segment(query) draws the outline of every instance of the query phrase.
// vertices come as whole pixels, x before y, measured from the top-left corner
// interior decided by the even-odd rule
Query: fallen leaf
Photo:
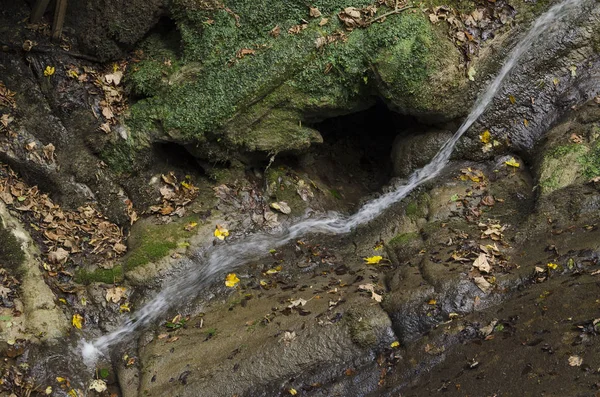
[[[329,19],[327,18],[322,18],[319,22],[318,24],[319,26],[323,26],[327,24],[329,21]]]
[[[473,263],[473,267],[477,268],[480,271],[485,273],[489,273],[491,269],[491,267],[488,261],[487,256],[485,253],[481,253],[478,257]]]
[[[390,347],[393,348],[399,347],[400,345],[399,341],[395,341],[391,343]]]
[[[127,250],[127,246],[119,242],[118,242],[113,245],[113,250],[118,254],[122,254],[126,252]]]
[[[483,132],[479,137],[482,143],[487,144],[489,143],[491,139],[491,135],[489,131],[490,130],[487,130]]]
[[[54,251],[49,252],[48,255],[48,259],[50,263],[55,264],[60,264],[64,263],[67,259],[69,255],[69,252],[60,247]]]
[[[76,314],[73,315],[72,320],[72,324],[75,328],[80,329],[82,328],[83,320],[83,316],[80,316],[82,315],[76,313]]]
[[[225,285],[228,287],[235,287],[240,281],[240,280],[235,273],[231,273],[226,276]]]
[[[120,300],[125,297],[125,294],[127,289],[124,287],[114,287],[107,290],[106,295],[105,297],[107,302],[111,301],[114,303],[119,303]]]
[[[580,356],[574,355],[573,355],[568,358],[568,364],[573,367],[578,367],[582,365],[583,361],[583,360]]]
[[[114,84],[115,86],[119,85],[123,76],[123,72],[121,71],[115,71],[114,73],[108,74],[104,76],[105,79],[108,84]]]
[[[516,100],[514,96],[513,95],[509,95],[509,100],[511,104],[515,104],[516,102]]]
[[[467,76],[469,80],[473,81],[475,80],[476,70],[473,66],[470,66],[467,72]]]
[[[290,388],[289,390],[289,394],[294,396],[297,395],[297,391],[293,388]]]
[[[273,37],[278,37],[280,35],[281,29],[278,24],[268,33]]]
[[[359,285],[358,289],[366,291],[371,292],[371,298],[375,300],[375,301],[379,303],[382,302],[383,297],[375,292],[375,286],[371,283],[367,284]]]
[[[529,126],[529,121],[526,119],[524,119],[523,122],[524,126],[527,127]]]
[[[270,207],[283,213],[284,214],[290,214],[291,212],[291,210],[289,206],[286,202],[282,201],[281,202],[277,202],[273,203],[270,204]]]
[[[516,161],[514,157],[511,157],[509,160],[505,161],[505,164],[512,167],[519,168],[520,166],[519,162]]]
[[[558,264],[554,263],[548,263],[547,266],[549,269],[556,270],[558,268]]]
[[[55,67],[50,66],[46,66],[43,73],[46,77],[52,76],[55,72]]]
[[[305,305],[308,301],[304,299],[300,298],[298,299],[289,301],[292,304],[288,305],[288,308],[301,307]]]
[[[221,240],[223,240],[226,238],[225,237],[229,236],[229,232],[228,229],[227,229],[222,226],[217,224],[214,232],[214,236]]]
[[[188,231],[192,231],[193,229],[197,227],[198,223],[196,222],[189,222],[184,228],[184,230]]]
[[[100,379],[96,379],[91,382],[91,383],[88,389],[93,390],[99,393],[101,393],[107,390],[107,386],[106,382]]]
[[[372,257],[367,257],[363,258],[366,264],[379,264],[383,259],[383,257],[381,256],[370,256]]]
[[[571,77],[576,77],[577,75],[576,70],[577,72],[577,66],[573,65],[568,68],[571,73]]]
[[[473,280],[477,286],[482,292],[487,293],[492,287],[492,286],[484,277],[480,276],[481,277],[474,277]]]
[[[317,18],[321,16],[322,14],[317,7],[310,7],[309,12],[310,17]]]

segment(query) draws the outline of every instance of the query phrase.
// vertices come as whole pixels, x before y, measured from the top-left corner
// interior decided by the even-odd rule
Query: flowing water
[[[91,342],[82,342],[82,352],[84,360],[90,365],[94,364],[99,355],[106,353],[111,346],[124,340],[133,335],[137,330],[154,321],[175,303],[188,300],[213,281],[217,275],[224,274],[273,249],[295,240],[309,233],[323,233],[333,235],[345,234],[357,227],[374,219],[390,206],[404,198],[417,187],[437,176],[448,163],[454,147],[461,137],[482,114],[496,95],[505,79],[516,64],[540,37],[560,19],[577,12],[585,0],[564,0],[539,17],[521,41],[514,47],[497,76],[478,98],[468,116],[450,140],[446,142],[429,164],[413,173],[405,184],[367,203],[357,212],[350,216],[332,214],[325,217],[304,219],[290,226],[285,232],[278,234],[257,233],[242,240],[216,246],[198,259],[202,263],[191,274],[187,273],[170,284],[144,306],[135,313],[135,317],[124,324],[118,329]]]

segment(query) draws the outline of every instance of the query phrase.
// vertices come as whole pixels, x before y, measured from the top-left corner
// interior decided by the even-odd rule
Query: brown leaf
[[[114,118],[114,114],[110,107],[104,107],[102,108],[102,112],[103,116],[107,119],[111,119]]]
[[[242,59],[243,58],[247,55],[254,55],[256,51],[252,49],[247,48],[243,48],[239,50],[238,50],[236,54],[236,56],[238,59]]]
[[[122,254],[127,251],[127,246],[126,246],[120,242],[115,244],[114,243],[113,250],[119,254]]]
[[[317,7],[310,7],[309,12],[310,17],[317,18],[321,16],[322,14]]]
[[[280,29],[279,25],[276,25],[269,33],[272,37],[276,37],[275,38],[279,36],[281,32],[281,27]]]
[[[62,248],[59,248],[54,251],[49,252],[48,255],[48,259],[50,263],[55,264],[60,264],[65,263],[70,253]]]
[[[482,198],[481,203],[482,204],[486,206],[491,206],[495,205],[495,201],[494,197],[490,195],[486,195],[486,196]]]
[[[329,19],[327,18],[322,18],[319,22],[318,24],[319,26],[323,26],[327,24],[329,21]]]

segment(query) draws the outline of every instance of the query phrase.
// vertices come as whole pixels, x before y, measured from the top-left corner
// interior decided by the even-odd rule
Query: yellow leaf
[[[84,317],[79,314],[74,314],[72,320],[72,325],[78,329],[80,329],[82,328],[83,318]]]
[[[364,260],[366,264],[379,264],[383,258],[382,256],[372,256],[370,257],[365,257]]]
[[[399,347],[400,345],[399,341],[395,341],[393,342],[392,342],[390,346],[393,348]]]
[[[189,222],[184,228],[184,230],[189,231],[191,231],[198,226],[198,223],[193,221],[191,222]]]
[[[514,96],[513,95],[509,95],[509,102],[510,100],[511,104],[515,104],[516,102],[516,100]]]
[[[556,87],[560,82],[560,80],[559,79],[555,77],[554,79],[553,77],[553,83]]]
[[[56,377],[56,381],[59,383],[62,383],[66,381],[67,380],[63,377]]]
[[[529,122],[526,118],[525,120],[524,118],[523,123],[525,127],[528,127],[529,123]]]
[[[53,387],[49,386],[45,389],[45,394],[48,395],[52,394],[52,388]]]
[[[183,187],[189,190],[193,189],[192,188],[192,185],[184,181],[182,181],[181,184]]]
[[[282,270],[282,266],[280,265],[276,267],[268,270],[267,269],[266,274],[275,274],[281,271]]]
[[[438,302],[434,299],[432,299],[428,301],[428,304],[431,305],[436,305],[437,303]]]
[[[126,312],[130,312],[129,302],[123,303],[125,304],[120,305],[120,312],[122,313]]]
[[[558,264],[554,263],[548,263],[547,266],[549,269],[556,270],[558,268]]]
[[[489,131],[490,130],[487,130],[483,132],[479,137],[482,143],[487,144],[489,143],[491,139],[491,135]]]
[[[65,304],[66,306],[67,302],[66,299],[62,298],[59,298],[59,302]]]
[[[225,285],[228,287],[235,287],[240,281],[240,280],[235,273],[231,273],[226,276]]]
[[[223,240],[226,238],[225,237],[229,236],[229,232],[228,229],[225,228],[220,225],[217,224],[214,232],[214,236],[221,240]]]
[[[72,389],[66,394],[70,397],[78,397],[78,393],[73,389]]]
[[[289,394],[292,395],[297,395],[297,391],[293,388],[290,388],[289,390]]]
[[[53,75],[55,72],[55,67],[50,66],[46,66],[46,67],[43,73],[44,73],[44,76],[48,77]]]
[[[509,160],[505,161],[505,164],[509,166],[517,168],[521,166],[520,165],[512,156]]]
[[[73,70],[71,69],[67,71],[67,75],[71,78],[78,78],[78,74],[76,70]]]

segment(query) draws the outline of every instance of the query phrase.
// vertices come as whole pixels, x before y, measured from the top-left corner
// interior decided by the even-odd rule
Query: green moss
[[[386,87],[386,97],[401,95],[403,102],[418,99],[424,82],[435,69],[431,61],[436,42],[429,23],[421,13],[405,13],[388,17],[385,22],[351,32],[345,31],[336,15],[339,10],[348,6],[362,7],[371,1],[323,0],[313,2],[330,22],[324,26],[317,25],[320,19],[308,17],[308,4],[302,1],[259,0],[251,2],[243,0],[229,0],[226,10],[209,1],[175,0],[170,8],[181,37],[181,54],[168,53],[154,37],[149,38],[145,46],[146,59],[132,68],[129,79],[135,91],[149,97],[133,105],[129,122],[137,134],[161,133],[185,142],[197,144],[199,156],[213,160],[226,160],[232,150],[276,152],[307,147],[320,137],[301,123],[316,110],[349,111],[368,98],[378,80],[373,75],[373,64],[377,67]],[[318,49],[315,45],[315,39],[341,31],[347,38]],[[290,34],[286,31],[302,19],[309,20],[308,28],[297,34]],[[269,30],[278,25],[282,33],[276,38],[269,35]],[[242,56],[237,52],[243,48],[254,50],[253,54]],[[170,59],[173,66],[164,66],[165,57]],[[120,156],[112,156],[117,164],[122,162]],[[184,74],[185,69],[194,69],[196,73]],[[386,7],[381,7],[379,13],[387,12]]]
[[[89,271],[82,269],[78,269],[75,274],[74,280],[76,283],[83,284],[87,285],[93,282],[99,282],[103,283],[110,284],[117,282],[122,281],[123,277],[123,269],[121,265],[117,265],[111,269],[98,269],[93,271]]]
[[[14,270],[12,271],[18,270],[19,267],[23,262],[25,258],[24,254],[18,241],[14,235],[2,225],[0,220],[0,267],[4,267]]]
[[[583,176],[588,180],[600,176],[600,144],[597,143],[590,151],[582,155],[579,160],[583,168]]]
[[[123,259],[125,272],[134,268],[160,259],[168,255],[171,250],[175,249],[180,241],[190,234],[184,230],[184,225],[189,222],[197,221],[197,217],[184,217],[181,220],[167,224],[146,224],[137,228],[133,226],[129,244],[129,251]],[[141,225],[140,223],[135,225]]]
[[[411,232],[409,233],[403,233],[399,234],[394,237],[389,241],[388,245],[393,246],[405,245],[406,244],[410,242],[420,238],[419,234],[415,232]]]
[[[81,269],[77,270],[74,278],[76,282],[83,284],[88,284],[92,282],[114,283],[116,281],[121,281],[125,273],[135,268],[160,259],[167,256],[174,249],[183,246],[182,241],[185,237],[190,235],[190,232],[185,231],[184,227],[187,223],[199,220],[194,216],[189,216],[168,224],[149,224],[143,221],[133,225],[128,244],[128,251],[119,264],[115,265],[113,269],[99,269],[92,271]]]

